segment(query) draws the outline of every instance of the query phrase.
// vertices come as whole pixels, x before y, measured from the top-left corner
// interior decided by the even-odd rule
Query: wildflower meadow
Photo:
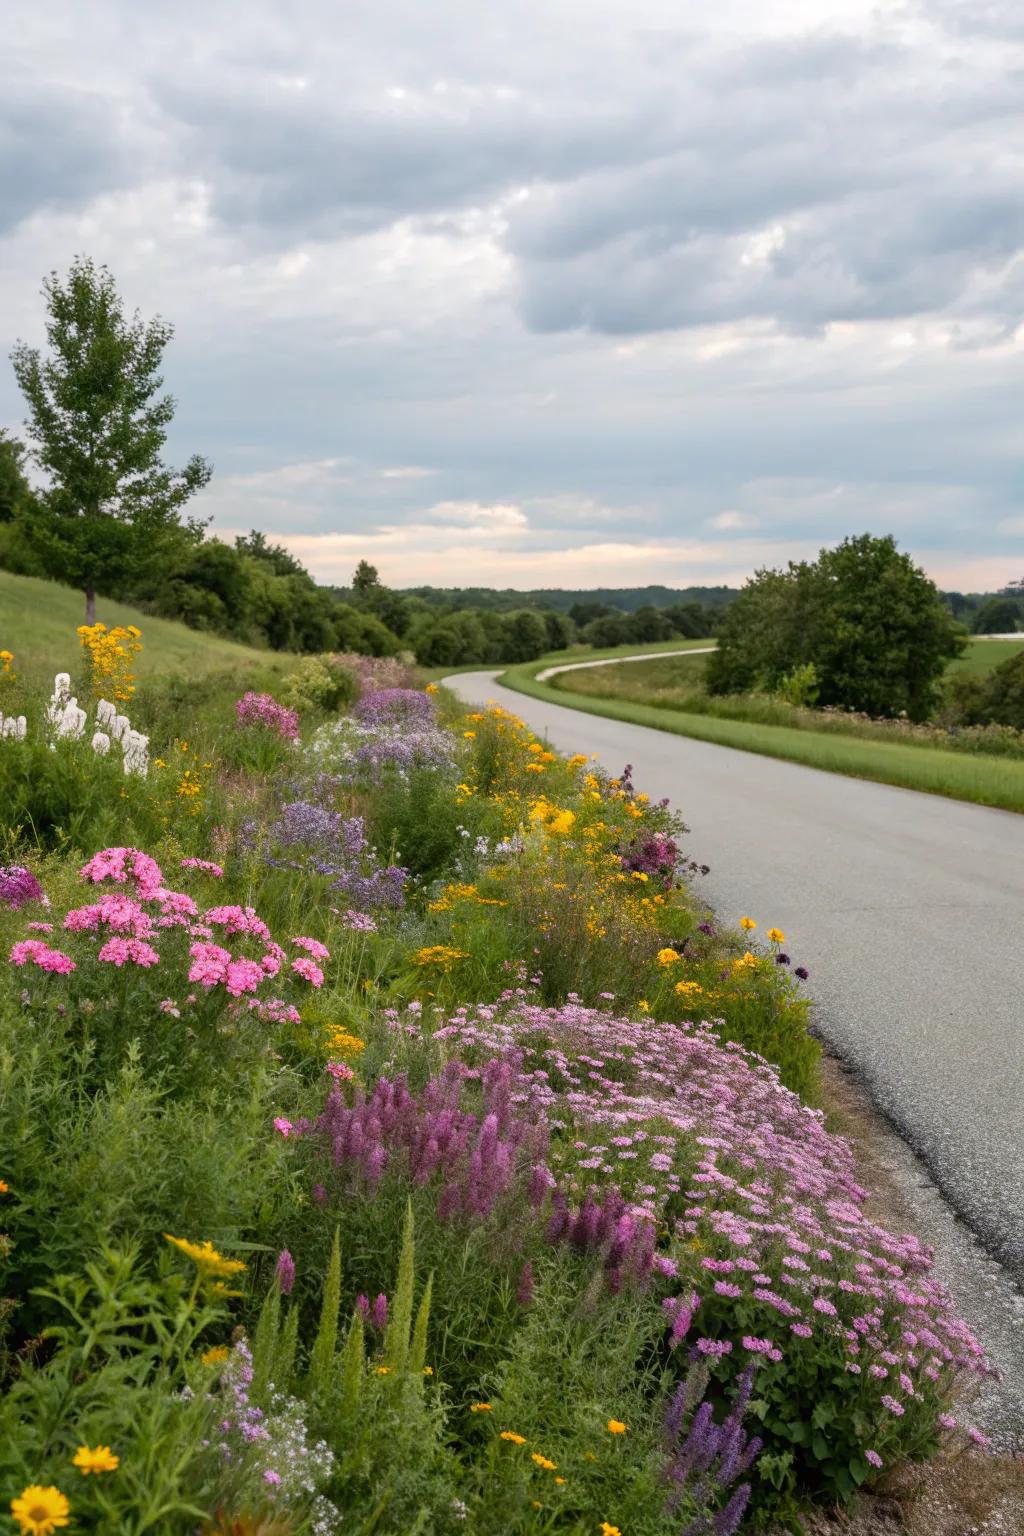
[[[808,1509],[847,1504],[907,1464],[982,1439],[961,1422],[971,1383],[992,1368],[935,1277],[929,1250],[871,1220],[851,1149],[822,1112],[806,972],[767,912],[726,930],[701,898],[702,870],[675,809],[580,754],[562,757],[496,705],[467,712],[401,662],[340,655],[305,659],[274,693],[163,692],[158,709],[131,672],[145,635],[93,625],[73,636],[48,698],[19,680],[17,651],[3,653],[0,800],[0,1410],[0,1527],[29,1536],[65,1531],[234,1536],[489,1532],[654,1536],[796,1528]]]

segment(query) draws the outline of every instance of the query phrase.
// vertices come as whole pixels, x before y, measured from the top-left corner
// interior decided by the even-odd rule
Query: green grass
[[[508,669],[499,680],[515,691],[573,709],[802,764],[819,769],[1024,813],[1024,766],[1022,762],[909,745],[684,712],[618,698],[602,698],[575,691],[564,681],[560,688],[536,681],[535,675],[545,664],[538,662]]]
[[[991,639],[980,637],[972,638],[965,653],[948,667],[948,674],[965,673],[980,675],[989,672],[1002,662],[1024,651],[1024,641]]]
[[[536,670],[544,670],[547,666],[610,658],[626,659],[637,654],[681,651],[715,645],[714,639],[674,639],[641,645],[636,643],[608,648],[594,648],[579,644],[560,651],[548,653],[527,665]],[[474,662],[457,666],[448,665],[421,669],[428,680],[440,681],[445,677],[468,672],[495,670],[501,667],[501,663]]]
[[[14,652],[14,668],[25,681],[35,686],[49,684],[57,671],[76,672],[80,661],[80,645],[75,629],[84,622],[84,598],[81,592],[55,583],[0,571],[0,648]],[[135,667],[140,685],[164,673],[182,673],[195,678],[237,666],[243,675],[257,667],[263,672],[285,660],[291,668],[295,658],[279,658],[272,653],[190,629],[178,623],[152,617],[127,604],[97,598],[97,619],[110,626],[135,624],[142,632],[143,648]]]

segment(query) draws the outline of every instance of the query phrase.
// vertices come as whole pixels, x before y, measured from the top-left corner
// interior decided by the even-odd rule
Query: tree
[[[365,559],[361,559],[353,575],[352,582],[352,588],[355,593],[364,596],[374,588],[380,585],[379,574],[377,568],[369,563]]]
[[[24,471],[26,452],[22,443],[0,428],[0,523],[11,522],[23,516],[34,501],[34,495]]]
[[[111,273],[87,258],[77,257],[65,282],[54,272],[43,283],[49,357],[19,341],[12,354],[15,375],[29,406],[28,428],[33,457],[50,481],[26,532],[49,574],[85,590],[86,623],[95,621],[95,592],[123,588],[159,568],[169,547],[185,534],[199,541],[203,524],[180,519],[183,505],[211,479],[211,465],[196,454],[180,472],[168,468],[160,458],[176,403],[162,390],[161,359],[174,329],[164,320],[127,319]]]
[[[990,634],[1011,633],[1016,630],[1021,614],[1021,603],[1010,597],[987,598],[975,616],[972,628],[975,634]]]
[[[856,709],[879,717],[905,713],[913,719],[925,719],[937,702],[940,681],[948,661],[961,653],[967,639],[925,573],[895,547],[895,539],[864,534],[820,553],[817,562],[790,563],[787,571],[760,570],[728,608],[719,627],[719,648],[709,659],[706,684],[713,694],[758,689],[774,691],[797,669],[813,663],[819,684],[819,704]]]

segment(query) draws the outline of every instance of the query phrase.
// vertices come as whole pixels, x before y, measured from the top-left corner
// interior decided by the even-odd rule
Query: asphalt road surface
[[[558,707],[496,686],[490,672],[454,675],[447,684],[466,701],[498,700],[559,749],[592,752],[613,772],[632,762],[635,782],[655,799],[667,795],[691,827],[685,851],[712,869],[699,888],[724,919],[734,921],[744,914],[785,931],[787,952],[809,970],[818,1030],[834,1049],[866,1081],[877,1103],[923,1160],[951,1206],[1020,1283],[1024,1274],[1024,816],[849,778]]]

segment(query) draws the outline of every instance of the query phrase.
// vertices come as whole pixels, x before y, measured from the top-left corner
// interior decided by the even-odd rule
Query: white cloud
[[[755,528],[758,524],[759,520],[756,515],[735,510],[725,510],[718,514],[710,520],[712,526],[722,530],[741,530]]]

